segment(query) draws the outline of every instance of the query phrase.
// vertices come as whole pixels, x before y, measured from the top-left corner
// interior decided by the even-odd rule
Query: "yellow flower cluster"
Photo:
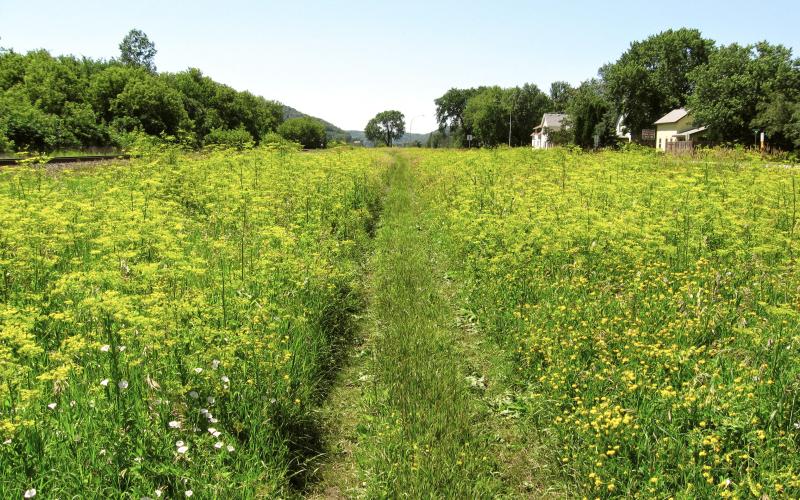
[[[20,497],[20,486],[47,480],[47,497],[114,496],[107,488],[116,484],[130,496],[153,497],[155,491],[192,489],[203,496],[256,496],[284,490],[298,457],[289,444],[305,437],[302,425],[318,395],[338,338],[346,333],[351,312],[359,307],[360,268],[379,210],[384,163],[380,154],[363,151],[338,151],[320,155],[259,150],[243,153],[222,152],[188,156],[169,152],[125,163],[78,169],[11,168],[0,171],[0,444],[0,497]]]
[[[794,261],[799,250],[795,170],[771,167],[745,154],[712,152],[704,157],[677,159],[644,151],[585,154],[558,149],[550,151],[508,150],[421,154],[421,164],[438,194],[437,209],[449,234],[448,244],[461,266],[459,278],[469,286],[466,307],[475,313],[484,331],[514,356],[531,425],[546,429],[558,441],[553,459],[568,480],[579,485],[585,496],[684,497],[741,496],[798,497],[796,478],[800,470],[800,430],[800,278]]]

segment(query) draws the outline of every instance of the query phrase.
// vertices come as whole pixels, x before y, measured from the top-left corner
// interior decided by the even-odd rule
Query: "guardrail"
[[[120,159],[129,159],[131,155],[124,154],[119,155],[96,155],[76,156],[54,157],[50,158],[46,163],[50,164],[55,163],[68,163],[89,162]],[[0,158],[0,166],[5,166],[16,165],[23,161],[23,158]]]

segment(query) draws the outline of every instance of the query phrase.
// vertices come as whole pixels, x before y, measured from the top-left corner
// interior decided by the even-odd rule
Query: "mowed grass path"
[[[461,362],[456,346],[458,333],[454,321],[455,313],[444,292],[444,274],[424,218],[425,195],[407,157],[396,153],[385,202],[383,223],[377,234],[372,278],[374,335],[371,361],[367,363],[371,382],[364,392],[366,413],[361,416],[358,428],[361,438],[355,455],[362,478],[363,493],[369,497],[435,497],[468,498],[492,496],[498,489],[484,436],[475,430],[476,402],[460,369]]]

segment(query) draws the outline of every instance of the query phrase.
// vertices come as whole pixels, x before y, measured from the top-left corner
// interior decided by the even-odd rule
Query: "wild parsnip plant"
[[[467,289],[467,307],[474,311],[483,330],[503,345],[517,372],[518,396],[514,408],[552,440],[552,461],[578,496],[665,498],[747,497],[772,498],[800,496],[800,278],[797,272],[798,172],[792,168],[771,167],[742,152],[714,153],[694,159],[679,159],[646,152],[584,154],[558,149],[547,151],[512,150],[420,153],[420,173],[436,180],[431,190],[452,252],[462,264],[455,278]]]
[[[361,265],[379,214],[383,165],[378,154],[362,151],[336,151],[318,155],[259,150],[243,153],[218,153],[190,157],[172,152],[148,155],[145,159],[103,167],[47,171],[35,165],[0,170],[0,498],[16,498],[33,491],[44,497],[238,497],[286,495],[303,477],[304,459],[320,451],[312,411],[322,397],[340,345],[351,327],[351,315],[361,307]]]

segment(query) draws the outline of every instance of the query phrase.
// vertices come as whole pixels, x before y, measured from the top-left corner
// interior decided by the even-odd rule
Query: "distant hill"
[[[418,141],[424,146],[427,142],[430,133],[407,133],[394,143],[397,145],[403,145],[412,144]],[[363,131],[348,130],[346,133],[351,136],[353,141],[357,140],[369,146],[373,146],[372,142],[367,140]]]
[[[368,146],[374,146],[372,142],[367,140],[363,131],[353,130],[344,130],[327,121],[304,113],[287,105],[283,105],[284,113],[284,119],[303,117],[307,116],[318,120],[325,125],[326,132],[329,140],[338,140],[347,142],[358,141]],[[424,145],[426,144],[430,133],[406,133],[400,140],[396,141],[396,145],[403,145],[412,144],[418,141]]]
[[[291,107],[284,104],[283,106],[284,110],[284,119],[297,118],[307,116],[318,120],[324,124],[328,138],[328,140],[338,140],[347,142],[351,142],[353,140],[347,132],[327,121],[301,112]]]

